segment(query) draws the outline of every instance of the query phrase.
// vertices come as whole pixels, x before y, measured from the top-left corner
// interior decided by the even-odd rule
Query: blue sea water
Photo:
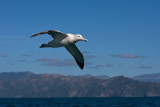
[[[118,97],[120,98],[114,97],[110,98],[0,98],[0,107],[160,107],[160,97],[143,97],[139,98],[135,97],[131,98],[130,96],[130,98]]]

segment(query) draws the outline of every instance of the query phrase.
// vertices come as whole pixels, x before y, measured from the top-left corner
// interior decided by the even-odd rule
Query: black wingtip
[[[84,63],[81,63],[77,62],[77,63],[82,70],[83,70],[84,66]]]
[[[43,44],[39,47],[42,48],[43,48],[47,45]]]

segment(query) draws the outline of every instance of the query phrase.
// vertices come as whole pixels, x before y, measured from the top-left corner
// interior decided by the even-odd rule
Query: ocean
[[[0,107],[160,107],[160,97],[128,97],[130,98],[122,97],[114,97],[104,98],[100,98],[94,97],[96,98],[0,98]]]

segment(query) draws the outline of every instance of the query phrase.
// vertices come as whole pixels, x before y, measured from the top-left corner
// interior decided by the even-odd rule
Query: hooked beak
[[[88,42],[88,40],[83,38],[82,41]]]

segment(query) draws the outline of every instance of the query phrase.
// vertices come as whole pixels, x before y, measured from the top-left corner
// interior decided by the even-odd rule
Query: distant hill
[[[106,75],[98,75],[94,76],[90,74],[84,74],[86,75],[82,75],[80,76],[89,77],[95,77],[103,79],[109,79],[110,77]]]
[[[9,79],[23,79],[30,78],[34,78],[38,76],[38,74],[35,74],[31,72],[27,71],[23,72],[4,72],[0,73],[0,80]]]
[[[160,96],[160,84],[151,82],[143,82],[135,80],[122,76],[113,77],[108,79],[102,79],[97,77],[91,76],[66,76],[54,74],[35,74],[31,72],[20,72],[14,73],[16,72],[11,72],[9,73],[0,73],[0,97],[3,98],[14,97],[12,98],[31,97],[31,98],[38,97],[145,97],[156,96]]]
[[[156,82],[160,83],[160,73],[155,73],[151,74],[145,74],[133,77],[133,79],[145,82]]]
[[[99,75],[95,77],[97,77],[103,79],[109,79],[110,77],[106,75]]]

